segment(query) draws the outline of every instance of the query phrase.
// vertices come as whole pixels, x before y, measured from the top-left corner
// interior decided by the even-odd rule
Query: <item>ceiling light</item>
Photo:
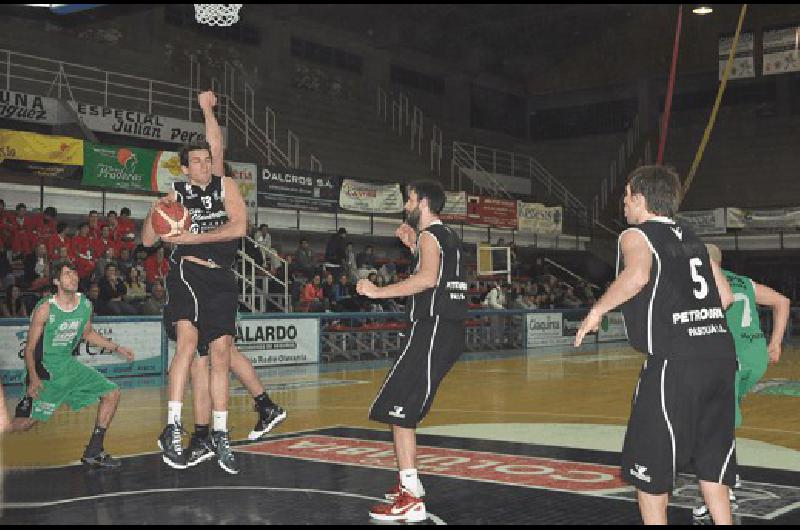
[[[709,5],[698,5],[693,8],[692,12],[695,14],[700,15],[705,15],[709,14],[713,12],[713,8]]]

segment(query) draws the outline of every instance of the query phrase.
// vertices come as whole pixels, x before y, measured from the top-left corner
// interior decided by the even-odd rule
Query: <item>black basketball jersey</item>
[[[452,229],[446,226],[440,221],[435,221],[423,231],[433,236],[438,243],[440,250],[440,267],[436,285],[432,288],[413,295],[407,303],[407,307],[410,321],[416,321],[430,319],[439,316],[444,319],[451,320],[460,320],[466,317],[468,287],[462,262],[462,252],[460,239]],[[419,267],[419,257],[417,257],[416,271]]]
[[[632,346],[643,353],[670,360],[736,359],[734,344],[728,329],[725,316],[705,245],[691,230],[667,218],[657,217],[630,229],[640,232],[646,239],[653,255],[649,283],[622,307],[629,340]]]
[[[177,200],[187,208],[190,214],[192,222],[190,232],[198,234],[207,233],[222,226],[228,222],[229,218],[224,204],[225,194],[224,178],[214,175],[205,189],[187,182],[176,182],[172,184]],[[170,257],[170,261],[177,264],[182,256],[192,256],[212,262],[221,267],[228,268],[232,267],[234,261],[239,240],[235,240],[197,245],[177,245]]]

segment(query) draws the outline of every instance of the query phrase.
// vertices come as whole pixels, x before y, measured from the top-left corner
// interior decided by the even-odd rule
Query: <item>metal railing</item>
[[[253,148],[264,157],[269,165],[277,165],[299,169],[300,165],[301,138],[291,130],[287,130],[285,151],[277,144],[277,122],[275,110],[265,104],[263,126],[256,121],[256,94],[251,84],[247,81],[241,69],[225,61],[223,65],[222,82],[216,77],[211,77],[212,90],[225,96],[225,125],[239,131],[245,137],[245,146]],[[309,153],[309,170],[321,170],[322,164],[320,159]],[[192,56],[192,70],[200,70],[196,58]],[[200,82],[198,75],[196,81],[198,87]]]
[[[288,313],[292,311],[292,301],[289,292],[289,269],[287,261],[280,257],[278,253],[247,236],[242,239],[241,247],[237,252],[241,260],[238,270],[234,269],[235,274],[241,285],[240,301],[252,312],[270,312],[270,305],[280,311]],[[280,279],[271,273],[269,269],[258,264],[251,256],[246,253],[245,246],[249,242],[261,253],[265,260],[269,260],[272,264],[279,263],[283,267],[284,278]],[[270,292],[270,282],[276,282],[284,289],[282,294]]]
[[[441,171],[443,152],[442,130],[432,121],[427,135],[425,128],[425,113],[417,106],[411,104],[407,95],[401,92],[396,96],[378,85],[376,99],[376,113],[378,120],[383,122],[392,132],[401,137],[408,131],[410,149],[424,160],[428,155],[425,151],[426,139],[429,147],[429,168],[434,175],[441,176]]]
[[[201,111],[196,101],[196,90],[191,86],[186,86],[43,57],[20,53],[3,48],[0,52],[0,85],[9,90],[56,98],[67,98],[74,101],[154,114],[172,116],[190,120]],[[196,65],[192,60],[190,75],[192,79],[200,75]]]
[[[544,262],[545,262],[555,267],[563,272],[567,274],[571,277],[580,281],[595,289],[600,290],[600,287],[579,275],[573,272],[567,268],[549,258],[544,258]]]

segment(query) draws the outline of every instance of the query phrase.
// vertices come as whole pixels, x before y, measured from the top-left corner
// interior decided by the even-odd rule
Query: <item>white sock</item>
[[[168,401],[168,411],[167,424],[172,425],[181,424],[182,402],[178,401]]]
[[[227,421],[228,411],[213,411],[212,415],[213,417],[213,430],[218,431],[227,432]]]
[[[424,491],[418,477],[418,473],[416,469],[408,469],[399,471],[401,485],[402,487],[418,497],[424,496]]]

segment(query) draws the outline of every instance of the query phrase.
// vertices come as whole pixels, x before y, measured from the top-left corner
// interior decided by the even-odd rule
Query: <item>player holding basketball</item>
[[[743,399],[765,374],[769,363],[777,363],[781,355],[783,339],[790,315],[790,300],[767,286],[758,283],[747,277],[723,269],[725,276],[731,287],[734,302],[726,309],[726,320],[734,340],[738,364],[735,385],[735,427],[739,428],[742,424],[741,403]],[[757,306],[771,306],[773,315],[773,331],[768,345],[761,327]],[[716,245],[706,244],[710,259],[721,267],[722,253]],[[693,509],[694,517],[703,518],[709,514],[706,504]],[[731,501],[736,498],[731,494]]]
[[[56,294],[41,300],[33,312],[24,353],[26,366],[26,394],[17,406],[11,430],[18,432],[29,430],[38,422],[47,421],[62,404],[67,403],[75,412],[99,401],[96,424],[81,461],[92,467],[117,468],[121,463],[106,453],[103,447],[105,434],[115,414],[120,398],[119,388],[94,369],[79,362],[72,354],[82,339],[91,344],[122,355],[129,361],[133,361],[133,352],[110,341],[92,329],[92,303],[78,291],[79,278],[75,265],[69,262],[57,262],[53,268],[52,277],[58,290]]]
[[[715,524],[732,524],[729,489],[735,485],[736,468],[733,401],[736,360],[732,336],[728,330],[723,309],[732,303],[733,296],[720,268],[710,260],[705,246],[690,230],[672,220],[680,200],[681,188],[677,173],[662,166],[643,166],[633,171],[627,184],[624,202],[627,221],[634,226],[621,233],[619,240],[624,268],[615,281],[590,311],[577,333],[574,346],[579,346],[587,333],[597,330],[604,314],[622,305],[630,343],[635,349],[648,354],[635,393],[622,454],[622,478],[637,488],[640,511],[645,524],[666,524],[668,497],[673,488],[675,475],[691,461],[700,482],[702,492]]]
[[[196,350],[202,356],[209,356],[211,365],[210,392],[213,410],[212,441],[221,468],[232,474],[239,473],[230,444],[227,423],[230,353],[236,331],[235,321],[238,302],[237,284],[232,269],[238,241],[246,233],[246,209],[237,185],[230,177],[222,177],[223,145],[221,130],[212,111],[217,99],[211,91],[199,94],[198,101],[204,114],[209,141],[185,146],[180,150],[181,168],[188,181],[184,183],[175,182],[168,195],[155,203],[143,225],[142,241],[145,246],[153,246],[158,238],[151,224],[151,218],[160,204],[176,201],[184,205],[191,215],[192,223],[189,233],[161,236],[164,241],[177,244],[170,257],[171,267],[166,279],[168,302],[164,309],[164,322],[168,336],[177,342],[176,352],[169,371],[167,425],[158,440],[164,462],[176,469],[187,468],[187,460],[183,452],[181,437],[182,398]]]
[[[419,522],[428,518],[423,498],[425,494],[416,469],[416,427],[429,411],[439,385],[464,350],[467,283],[461,261],[461,241],[453,230],[443,224],[438,216],[446,203],[442,186],[438,182],[420,181],[409,186],[405,208],[407,223],[402,225],[395,233],[417,257],[416,271],[407,279],[394,285],[378,287],[368,280],[360,280],[357,285],[358,293],[373,299],[408,297],[409,320],[412,324],[406,347],[390,371],[370,410],[370,419],[391,425],[400,476],[399,485],[385,496],[394,503],[375,506],[370,511],[370,518],[383,521]]]

